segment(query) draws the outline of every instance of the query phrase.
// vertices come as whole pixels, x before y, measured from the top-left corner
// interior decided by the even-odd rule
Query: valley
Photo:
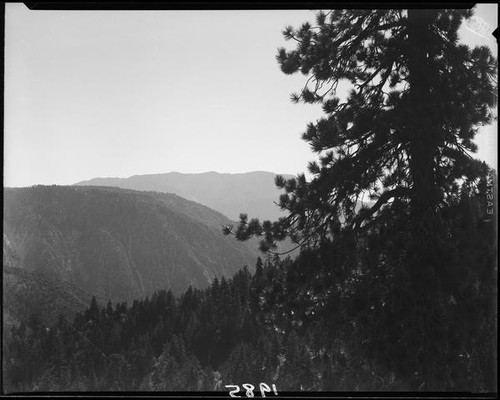
[[[101,302],[130,301],[150,295],[157,290],[171,290],[178,295],[191,286],[204,288],[216,277],[229,277],[245,265],[252,267],[259,254],[256,243],[242,243],[221,234],[221,227],[232,222],[223,215],[204,206],[173,194],[137,191],[110,187],[38,186],[30,188],[4,189],[4,290],[7,310],[15,311],[18,301],[25,302],[19,288],[29,282],[30,293],[60,293],[63,298],[76,298],[76,311],[94,295]],[[61,300],[56,297],[47,310],[52,309],[51,316],[41,313],[51,321],[58,312],[69,313],[58,305]]]

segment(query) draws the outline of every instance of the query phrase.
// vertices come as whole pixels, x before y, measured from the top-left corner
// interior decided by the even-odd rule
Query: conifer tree
[[[496,61],[487,47],[469,48],[458,43],[458,29],[463,20],[472,16],[472,10],[336,10],[316,13],[316,25],[305,23],[299,28],[287,27],[283,32],[285,39],[296,42],[296,49],[279,48],[277,59],[285,74],[301,73],[308,78],[303,90],[291,96],[294,102],[321,103],[325,116],[308,125],[303,137],[319,157],[319,163],[311,162],[308,167],[314,178],[308,183],[303,174],[289,180],[277,176],[276,185],[287,192],[280,197],[280,208],[289,211],[289,216],[273,223],[269,221],[260,222],[243,214],[235,236],[242,241],[253,235],[264,236],[263,249],[273,248],[276,241],[288,236],[301,244],[318,242],[338,236],[339,231],[362,232],[381,222],[394,210],[408,214],[417,231],[431,228],[439,210],[445,206],[450,195],[465,178],[474,181],[478,176],[478,164],[469,155],[478,149],[473,140],[479,126],[492,122],[491,108],[496,100]],[[337,89],[347,83],[350,89],[347,98],[342,99]],[[372,200],[371,206],[358,207],[361,200]]]
[[[227,227],[225,234],[233,233],[238,240],[245,240],[254,235],[262,237],[261,249],[265,251],[276,248],[276,242],[289,237],[301,247],[330,248],[338,255],[343,251],[350,255],[347,263],[353,270],[358,268],[356,248],[367,233],[387,229],[392,232],[392,240],[400,242],[400,258],[392,260],[403,272],[399,276],[408,289],[406,316],[404,331],[410,333],[411,350],[420,369],[419,387],[430,390],[438,389],[445,380],[443,365],[450,333],[447,319],[448,299],[460,291],[460,285],[449,284],[456,267],[452,257],[456,255],[448,213],[457,195],[465,188],[475,190],[486,167],[471,156],[478,149],[473,140],[479,127],[492,122],[492,108],[496,103],[496,85],[497,61],[486,46],[470,48],[459,43],[458,30],[462,22],[473,15],[471,10],[446,10],[338,10],[317,13],[315,24],[305,23],[299,28],[287,27],[283,32],[285,39],[296,43],[295,49],[279,49],[277,59],[284,74],[302,73],[308,78],[301,92],[292,95],[292,101],[322,105],[325,116],[309,124],[303,136],[320,159],[307,165],[313,180],[307,181],[303,173],[292,179],[276,178],[277,187],[285,190],[278,203],[289,215],[274,222],[241,216],[237,230]],[[380,243],[378,252],[387,256],[388,248]],[[345,267],[334,262],[329,268],[340,269]],[[348,96],[342,96],[342,87],[349,87]],[[350,277],[353,290],[358,279]]]

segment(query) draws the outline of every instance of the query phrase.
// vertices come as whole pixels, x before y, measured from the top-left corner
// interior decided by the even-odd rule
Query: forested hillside
[[[31,271],[20,268],[14,268],[4,264],[3,269],[3,315],[4,327],[8,328],[12,325],[28,319],[32,314],[36,314],[41,320],[48,324],[56,322],[59,315],[61,314],[68,318],[73,318],[76,312],[84,310],[92,296],[90,292],[85,291],[75,284],[65,281],[56,273],[47,271],[35,270]]]
[[[190,285],[202,288],[207,286],[215,276],[230,276],[244,265],[253,266],[258,255],[255,245],[241,244],[221,235],[221,227],[230,222],[226,217],[208,208],[171,194],[141,192],[112,188],[40,186],[24,189],[4,189],[4,267],[4,280],[5,304],[8,310],[17,309],[19,300],[27,304],[21,289],[28,285],[32,294],[38,294],[53,307],[52,314],[62,310],[56,304],[50,303],[48,293],[59,291],[76,302],[74,309],[78,310],[77,304],[83,299],[85,305],[93,294],[101,301],[129,301],[152,294],[155,290],[170,289],[178,295]]]

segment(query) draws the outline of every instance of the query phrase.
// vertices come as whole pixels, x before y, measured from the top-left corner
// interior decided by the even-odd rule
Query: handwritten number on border
[[[246,397],[251,398],[256,396],[254,392],[255,386],[249,383],[243,383],[242,386],[242,391],[246,389]],[[237,398],[243,397],[236,394],[240,392],[240,387],[237,385],[225,385],[226,388],[231,389],[229,392],[230,397]],[[271,388],[268,384],[264,383],[260,383],[259,386],[261,397],[266,398],[266,392],[269,393],[271,392]],[[276,396],[278,394],[277,389],[275,384],[272,384],[272,390]]]

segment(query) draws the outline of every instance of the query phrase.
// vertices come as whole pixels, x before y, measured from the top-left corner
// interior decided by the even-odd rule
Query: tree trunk
[[[429,34],[433,10],[408,10],[408,60],[410,91],[409,129],[411,137],[410,150],[410,166],[413,183],[411,194],[411,210],[413,223],[426,230],[428,224],[432,222],[434,216],[437,199],[434,171],[434,156],[437,150],[436,131],[438,127],[434,125],[431,116],[431,102],[429,76],[431,75],[429,48],[431,38]]]
[[[408,254],[408,264],[412,281],[414,301],[414,309],[412,315],[415,328],[413,332],[419,344],[416,349],[416,366],[424,382],[421,389],[428,390],[439,390],[446,380],[441,374],[443,368],[441,351],[445,338],[443,334],[443,327],[435,317],[443,314],[439,312],[442,304],[439,278],[437,272],[439,265],[439,236],[441,231],[436,210],[438,199],[435,178],[435,156],[438,144],[436,140],[439,128],[432,118],[430,82],[429,78],[432,73],[430,52],[432,40],[431,26],[434,10],[408,10],[408,62],[410,89],[410,105],[408,115],[408,128],[410,136],[410,171],[412,180],[411,197],[411,215],[412,241]]]

